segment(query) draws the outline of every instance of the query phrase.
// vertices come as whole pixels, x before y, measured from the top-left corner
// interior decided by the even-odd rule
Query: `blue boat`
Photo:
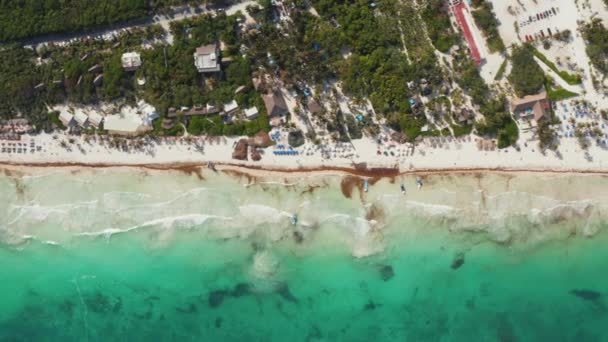
[[[291,222],[293,226],[294,224],[294,226],[297,225],[298,221],[298,217],[297,214],[293,214],[291,218]]]
[[[364,192],[368,192],[369,184],[368,185],[368,181],[366,178],[364,181],[363,188]]]
[[[419,189],[422,187],[423,183],[421,178],[419,177],[417,177],[416,182]]]

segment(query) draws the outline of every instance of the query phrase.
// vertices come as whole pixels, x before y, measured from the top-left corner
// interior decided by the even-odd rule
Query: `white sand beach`
[[[542,170],[553,171],[582,171],[607,172],[608,148],[594,142],[586,151],[581,148],[576,138],[562,138],[557,152],[549,151],[542,153],[529,132],[521,132],[519,151],[513,147],[498,150],[490,140],[482,144],[481,138],[472,135],[460,138],[440,137],[430,137],[415,145],[386,142],[379,143],[368,138],[355,140],[352,145],[342,143],[319,145],[306,144],[295,149],[299,155],[277,155],[273,153],[281,144],[262,150],[262,159],[258,162],[232,159],[232,150],[239,138],[192,137],[188,138],[162,138],[156,141],[141,139],[140,148],[136,147],[138,139],[128,140],[131,148],[124,150],[110,146],[111,137],[90,137],[66,136],[55,134],[44,134],[24,137],[20,142],[1,142],[0,163],[29,165],[66,164],[100,166],[119,165],[204,165],[209,162],[267,169],[306,169],[340,167],[351,168],[356,163],[366,163],[368,168],[398,168],[402,171],[465,169]]]

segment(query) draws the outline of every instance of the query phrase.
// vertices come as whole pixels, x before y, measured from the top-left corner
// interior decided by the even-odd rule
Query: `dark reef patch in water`
[[[146,303],[150,303],[154,301],[159,301],[160,299],[160,297],[152,295],[153,296],[149,296],[144,300]]]
[[[475,298],[473,297],[467,300],[465,304],[468,310],[475,310],[476,306],[475,302]]]
[[[221,328],[223,323],[223,319],[220,317],[216,317],[214,323],[215,328]]]
[[[519,341],[515,333],[513,326],[505,316],[504,314],[499,316],[497,326],[497,341],[502,342],[512,342]]]
[[[451,268],[454,270],[458,269],[459,268],[464,265],[465,261],[465,254],[461,252],[462,253],[457,253],[454,257],[454,258],[451,264]]]
[[[381,305],[376,303],[371,300],[369,300],[364,306],[363,310],[366,311],[372,311],[380,307]]]
[[[303,234],[302,233],[298,231],[294,231],[293,234],[294,241],[298,244],[301,244],[303,242],[304,238]]]
[[[59,311],[66,315],[67,317],[72,318],[75,304],[71,301],[67,299],[66,298],[63,302],[58,305],[59,309]]]
[[[252,289],[253,289],[251,285],[247,283],[238,283],[234,288],[230,294],[231,296],[235,297],[239,297],[252,294]]]
[[[148,306],[148,310],[144,313],[143,314],[135,313],[134,315],[137,319],[142,320],[149,320],[151,319],[153,315],[152,308]]]
[[[198,312],[196,305],[193,302],[185,307],[176,307],[175,310],[180,313],[189,314],[194,314]]]
[[[214,308],[219,307],[223,303],[225,299],[230,298],[238,298],[255,294],[254,293],[254,289],[252,285],[248,283],[237,283],[232,290],[219,289],[211,291],[208,296],[207,300],[210,307]],[[294,303],[298,303],[298,300],[291,292],[287,283],[282,282],[277,285],[275,291],[283,300]]]
[[[387,281],[393,278],[395,274],[394,271],[393,267],[390,265],[382,265],[380,269],[380,274],[383,281]]]
[[[210,292],[208,298],[208,302],[210,307],[215,308],[221,305],[228,294],[226,290],[215,290]]]
[[[310,330],[307,335],[305,340],[308,342],[314,340],[321,340],[323,337],[322,333],[319,327],[315,324],[313,324],[310,329]]]
[[[277,289],[277,293],[285,300],[293,303],[297,303],[298,299],[292,294],[289,288],[288,284],[283,282],[278,285]]]
[[[109,296],[104,295],[101,291],[95,291],[95,293],[91,295],[85,297],[85,303],[89,311],[101,314],[109,312],[117,312],[121,310],[122,304],[122,298],[116,298],[113,302]]]
[[[593,301],[598,301],[601,297],[601,293],[596,291],[585,289],[574,289],[570,291],[569,292],[569,293],[584,300]]]

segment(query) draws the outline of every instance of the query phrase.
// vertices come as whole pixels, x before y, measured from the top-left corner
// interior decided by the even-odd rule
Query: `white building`
[[[238,105],[236,101],[234,100],[231,101],[231,102],[224,104],[223,109],[224,107],[224,112],[225,114],[229,114],[237,110],[238,109]]]
[[[148,112],[150,113],[145,113],[142,119],[142,123],[146,126],[152,126],[154,120],[160,117],[160,114],[156,112]]]
[[[141,119],[136,117],[119,115],[111,115],[106,117],[104,121],[104,129],[108,131],[110,134],[123,135],[136,135],[141,132],[143,132],[143,129],[141,129],[142,123]]]
[[[77,111],[74,116],[74,118],[77,124],[84,128],[85,127],[88,125],[88,116],[81,111]]]
[[[104,117],[99,114],[95,112],[94,112],[90,114],[89,115],[88,117],[89,121],[89,125],[90,123],[93,127],[97,128],[100,126],[104,119]]]
[[[124,53],[121,58],[122,65],[125,70],[128,71],[134,71],[138,69],[141,65],[142,63],[140,54],[136,52],[127,52],[129,53]]]
[[[62,111],[59,116],[59,120],[63,123],[64,126],[69,127],[73,125],[74,123],[74,116],[71,114],[65,111]]]
[[[194,54],[194,63],[199,73],[208,73],[219,72],[220,70],[219,50],[216,44],[211,44],[203,46],[197,48]]]
[[[245,117],[249,120],[252,120],[258,117],[259,113],[257,107],[252,107],[244,110]]]

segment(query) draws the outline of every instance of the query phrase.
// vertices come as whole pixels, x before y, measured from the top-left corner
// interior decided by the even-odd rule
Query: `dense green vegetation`
[[[447,2],[443,0],[428,0],[421,13],[421,16],[425,23],[429,37],[436,49],[445,54],[458,40],[459,36],[453,32],[449,15],[446,8]]]
[[[582,83],[582,80],[580,76],[581,75],[571,74],[565,71],[559,70],[555,64],[549,60],[546,56],[536,49],[534,47],[533,51],[535,56],[562,78],[566,82],[571,85],[576,85]]]
[[[40,94],[33,89],[43,77],[35,68],[32,61],[35,57],[34,52],[15,45],[11,45],[0,49],[0,119],[5,119],[12,118],[21,113],[30,113],[38,109],[42,109],[46,98],[46,93]],[[37,115],[27,116],[36,127],[50,129],[52,124],[46,112],[36,111]],[[55,90],[51,88],[48,92],[53,93]]]
[[[580,95],[579,94],[569,91],[559,86],[556,87],[553,80],[547,75],[545,83],[545,90],[546,88],[548,98],[553,101],[557,101],[576,96]]]
[[[495,135],[498,139],[498,147],[503,148],[516,143],[518,136],[518,129],[507,108],[507,101],[505,96],[499,96],[501,97],[489,99],[485,101],[480,110],[484,115],[484,122],[479,122],[476,126],[477,132],[482,135]]]
[[[307,18],[308,25],[300,25],[304,30],[302,37],[312,37],[312,42],[318,42],[327,54],[327,62],[319,64],[329,65],[329,73],[337,75],[342,82],[344,93],[357,99],[369,98],[377,114],[386,119],[389,126],[407,135],[409,139],[414,139],[419,133],[426,120],[412,114],[408,100],[416,93],[407,87],[407,81],[419,82],[424,78],[432,88],[438,87],[444,79],[432,46],[424,33],[425,22],[411,2],[379,1],[374,9],[367,0],[344,1],[314,0],[313,5],[321,15],[321,19]],[[436,7],[438,11],[437,15],[446,15],[426,22],[432,26],[429,30],[431,35],[436,34],[437,41],[442,40],[445,47],[449,48],[456,41],[449,37],[450,43],[445,40],[449,22],[445,7],[439,6],[439,2],[432,1],[431,5]],[[344,47],[351,52],[350,58],[343,58],[339,47]],[[403,42],[401,39],[399,27],[403,28]],[[401,48],[405,44],[406,54]],[[286,53],[284,57],[292,58]],[[304,47],[301,43],[297,48]]]
[[[490,90],[485,82],[479,73],[479,71],[468,54],[468,53],[463,50],[456,55],[454,59],[453,66],[456,76],[454,79],[460,86],[471,98],[474,104],[481,106],[485,103],[490,94]]]
[[[228,124],[222,120],[219,114],[217,114],[209,117],[199,116],[192,117],[189,121],[187,128],[188,133],[194,135],[206,134],[215,136],[224,135],[232,136],[239,135],[253,135],[257,133],[261,130],[268,132],[270,129],[267,115],[263,115],[252,121],[240,121]]]
[[[214,17],[206,15],[173,22],[171,26],[173,44],[158,43],[162,33],[158,26],[132,30],[113,41],[89,40],[75,43],[67,47],[47,47],[35,52],[16,46],[8,46],[0,52],[0,113],[8,118],[21,113],[42,128],[51,127],[56,118],[47,114],[46,106],[67,101],[89,104],[105,101],[132,104],[138,99],[144,99],[156,107],[163,117],[154,123],[154,134],[165,135],[193,134],[232,135],[253,134],[262,129],[268,129],[268,117],[259,93],[254,89],[251,81],[252,73],[266,73],[281,79],[285,87],[300,94],[307,88],[315,89],[318,95],[323,87],[339,80],[345,94],[357,100],[370,100],[378,117],[395,130],[404,133],[411,141],[421,134],[421,128],[427,123],[426,116],[410,108],[409,100],[420,94],[423,88],[442,95],[448,95],[452,77],[472,99],[486,117],[485,123],[477,127],[481,134],[498,135],[508,131],[509,121],[504,118],[505,108],[491,102],[492,94],[464,49],[460,49],[455,55],[453,75],[440,67],[433,45],[446,52],[454,44],[463,44],[452,31],[443,1],[429,0],[420,10],[409,1],[400,2],[380,0],[371,5],[367,0],[312,0],[321,17],[311,15],[302,1],[296,1],[290,11],[291,20],[277,25],[269,0],[261,0],[262,8],[251,8],[247,10],[259,24],[244,33],[237,17],[220,13]],[[203,117],[186,117],[180,108],[209,104],[219,106],[234,99],[243,108],[255,106],[260,110],[260,117],[252,121],[225,122],[219,115]],[[199,45],[223,42],[221,57],[232,57],[232,62],[222,64],[222,72],[218,74],[199,74],[193,63],[192,54]],[[362,131],[373,128],[337,111],[326,126],[343,141],[360,138]],[[137,71],[127,72],[121,67],[120,56],[127,51],[139,51],[143,64]],[[147,9],[159,10],[180,1],[163,0],[149,3]],[[454,133],[462,135],[473,127],[453,125]],[[178,115],[172,121],[166,120],[170,108],[177,108]],[[103,75],[103,82],[92,83],[99,75]],[[424,34],[427,27],[431,40]],[[164,130],[163,123],[172,127]]]
[[[503,76],[507,66],[508,60],[508,58],[505,58],[505,59],[501,64],[494,78],[496,80],[500,80]]]
[[[454,80],[458,83],[463,90],[470,95],[474,105],[479,106],[480,110],[484,117],[484,120],[476,123],[475,127],[478,134],[482,135],[497,136],[499,141],[498,146],[501,148],[514,144],[518,138],[518,129],[507,108],[506,99],[504,95],[497,97],[493,95],[489,88],[480,75],[478,70],[465,52],[461,52],[454,57],[453,68],[456,73]]]
[[[545,82],[545,76],[540,66],[536,62],[534,58],[533,48],[528,44],[524,44],[526,45],[513,47],[511,56],[512,66],[511,72],[508,78],[512,85],[517,95],[521,97],[538,93]]]
[[[205,125],[210,121],[196,119],[186,123],[192,134],[205,132],[211,134],[254,134],[260,129],[268,129],[268,119],[260,96],[251,85],[251,60],[238,55],[239,42],[236,33],[236,18],[220,15],[215,18],[203,16],[190,20],[184,20],[173,25],[174,45],[155,45],[149,49],[141,49],[142,42],[159,37],[159,27],[149,27],[123,35],[114,42],[90,41],[73,44],[66,48],[50,47],[42,49],[39,53],[13,45],[0,49],[0,112],[7,119],[21,113],[35,124],[39,130],[52,127],[52,121],[46,113],[46,106],[65,101],[88,104],[109,100],[121,100],[133,104],[136,98],[142,98],[153,105],[165,116],[169,107],[178,108],[209,104],[218,106],[235,99],[241,108],[256,106],[262,115],[252,122],[240,122],[228,124]],[[227,46],[224,56],[233,55],[233,62],[224,66],[222,74],[205,76],[198,73],[193,63],[192,54],[198,46],[222,40]],[[125,51],[140,51],[143,63],[136,72],[127,72],[121,67],[120,57]],[[171,135],[179,133],[178,129],[164,130],[157,124],[156,133]],[[103,74],[103,81],[97,85],[92,83],[97,74]],[[244,85],[246,89],[235,95],[235,89]],[[38,56],[44,63],[33,64]],[[145,85],[137,85],[137,79],[145,81]],[[92,71],[97,67],[101,71]],[[34,89],[40,83],[40,89]]]
[[[476,23],[483,31],[489,48],[491,52],[496,52],[503,51],[505,48],[504,43],[498,31],[498,22],[492,10],[493,8],[490,2],[483,0],[478,0],[473,2],[475,10],[471,12]]]
[[[170,7],[178,5],[221,2],[223,0],[153,0],[149,1],[139,0],[2,0],[0,4],[0,42],[6,42],[45,34],[75,31],[87,31],[101,26],[142,19],[154,13],[164,13],[169,12]]]
[[[587,44],[586,51],[594,67],[604,74],[608,74],[608,31],[600,19],[597,18],[586,24],[582,27],[582,32]]]
[[[453,131],[454,136],[456,136],[456,137],[470,134],[472,132],[473,126],[471,125],[451,125],[451,127]]]
[[[12,1],[0,1],[0,41],[7,41],[29,37],[41,34],[90,29],[96,26],[143,18],[148,10],[145,1],[137,0],[49,0],[45,1],[37,0],[28,0]]]

